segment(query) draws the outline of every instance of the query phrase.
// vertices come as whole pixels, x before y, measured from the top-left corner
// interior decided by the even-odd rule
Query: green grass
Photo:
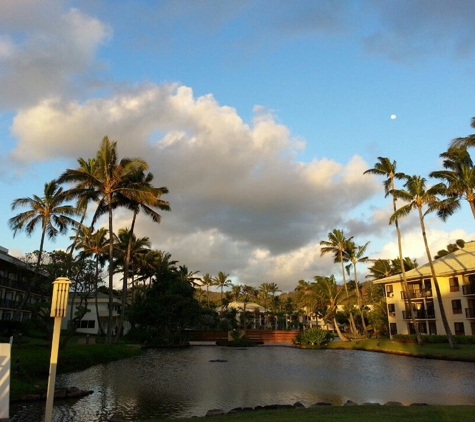
[[[334,341],[323,347],[330,349],[340,349],[361,350],[399,354],[401,355],[448,360],[471,361],[475,361],[475,345],[459,345],[457,349],[451,349],[448,343],[433,344],[429,343],[421,346],[411,343],[400,343],[387,339],[361,339],[348,342]]]
[[[49,342],[38,339],[25,338],[20,345],[14,342],[11,357],[11,377],[10,394],[12,399],[18,398],[28,394],[33,394],[46,391],[49,373],[51,350]],[[58,359],[57,374],[73,372],[86,369],[95,365],[132,357],[142,353],[140,346],[122,343],[111,345],[106,345],[101,343],[88,345],[78,344],[79,339],[85,336],[78,336],[72,338],[64,349],[59,351]]]
[[[206,418],[212,421],[241,422],[257,421],[262,422],[313,422],[317,421],[332,422],[344,422],[348,421],[355,422],[409,422],[451,422],[470,421],[474,420],[474,406],[468,406],[347,406],[324,407],[301,409],[267,410],[244,412]],[[196,418],[180,419],[180,422],[196,421]],[[154,422],[153,418],[146,422]]]

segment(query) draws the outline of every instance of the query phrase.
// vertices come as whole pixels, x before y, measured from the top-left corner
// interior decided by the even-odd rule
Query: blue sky
[[[104,134],[118,142],[119,156],[141,156],[148,161],[158,186],[168,186],[172,213],[165,213],[160,226],[141,218],[136,234],[150,238],[155,248],[169,251],[176,260],[201,274],[225,271],[234,281],[256,285],[274,281],[284,290],[293,289],[298,280],[339,272],[328,257],[320,258],[319,244],[333,228],[342,228],[360,244],[370,241],[370,257],[395,257],[394,229],[387,225],[391,207],[384,197],[379,179],[362,175],[381,155],[397,161],[399,171],[425,176],[440,168],[439,154],[446,150],[451,139],[471,133],[470,120],[474,115],[475,35],[472,30],[475,6],[471,1],[283,1],[39,1],[0,2],[0,187],[2,194],[0,210],[0,244],[17,256],[39,247],[39,231],[30,238],[20,232],[14,239],[7,225],[12,199],[42,193],[44,184],[76,164],[77,157],[93,157]],[[428,235],[434,252],[458,238],[474,239],[474,221],[466,206],[446,223],[428,219]],[[415,217],[401,222],[406,254],[425,263],[423,247]],[[124,212],[117,216],[116,228],[130,226],[130,215]],[[67,247],[68,240],[66,236],[46,245],[47,250]]]

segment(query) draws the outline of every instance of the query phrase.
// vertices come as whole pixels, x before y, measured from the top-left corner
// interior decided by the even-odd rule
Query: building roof
[[[448,277],[469,272],[475,272],[475,241],[465,243],[464,249],[461,249],[437,259],[433,261],[434,268],[437,275],[438,276]],[[411,280],[432,277],[431,270],[429,263],[428,263],[406,272],[406,276],[407,280]],[[381,279],[372,281],[377,284],[382,284],[398,282],[403,280],[402,274],[398,274]]]
[[[265,308],[255,303],[251,302],[246,303],[246,304],[242,301],[233,301],[229,303],[227,307],[229,308],[233,308],[243,311],[245,306],[246,312],[254,312],[258,310],[260,312],[265,312]],[[221,307],[222,310],[225,307]]]

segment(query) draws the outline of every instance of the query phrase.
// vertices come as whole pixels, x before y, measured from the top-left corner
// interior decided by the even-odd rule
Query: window
[[[389,324],[390,326],[390,334],[392,335],[396,335],[397,333],[397,324],[395,323],[391,323]]]
[[[451,277],[450,279],[449,277],[450,292],[458,292],[459,290],[459,286],[458,277]]]
[[[460,314],[462,313],[462,309],[461,300],[452,300],[452,306],[453,314]]]
[[[394,297],[393,289],[393,285],[387,285],[386,287],[387,297]]]
[[[464,327],[464,323],[462,322],[456,322],[454,323],[455,335],[465,335]]]
[[[3,313],[2,315],[2,319],[3,321],[7,321],[11,320],[11,313]]]
[[[81,320],[80,324],[80,328],[95,328],[95,320]]]
[[[388,311],[389,315],[394,317],[396,316],[395,309],[395,304],[388,304]]]

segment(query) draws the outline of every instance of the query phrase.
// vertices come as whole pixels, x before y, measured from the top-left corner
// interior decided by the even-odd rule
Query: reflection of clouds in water
[[[431,404],[473,404],[475,397],[475,365],[470,363],[429,360],[358,351],[330,350],[317,351],[278,347],[261,347],[242,350],[222,347],[194,347],[180,350],[158,349],[148,351],[144,356],[94,367],[82,372],[59,376],[57,385],[74,386],[88,390],[93,389],[95,393],[76,402],[55,403],[55,422],[66,422],[72,419],[77,422],[106,421],[115,413],[129,420],[202,416],[211,408],[228,410],[235,407],[275,404],[292,404],[299,400],[307,406],[323,400],[339,406],[349,399],[359,403],[368,401],[382,403],[389,401],[399,401],[405,404],[424,402]],[[21,411],[12,409],[13,421],[34,422],[41,419],[45,407],[40,403],[27,403]],[[228,362],[210,362],[210,360],[224,360]]]

